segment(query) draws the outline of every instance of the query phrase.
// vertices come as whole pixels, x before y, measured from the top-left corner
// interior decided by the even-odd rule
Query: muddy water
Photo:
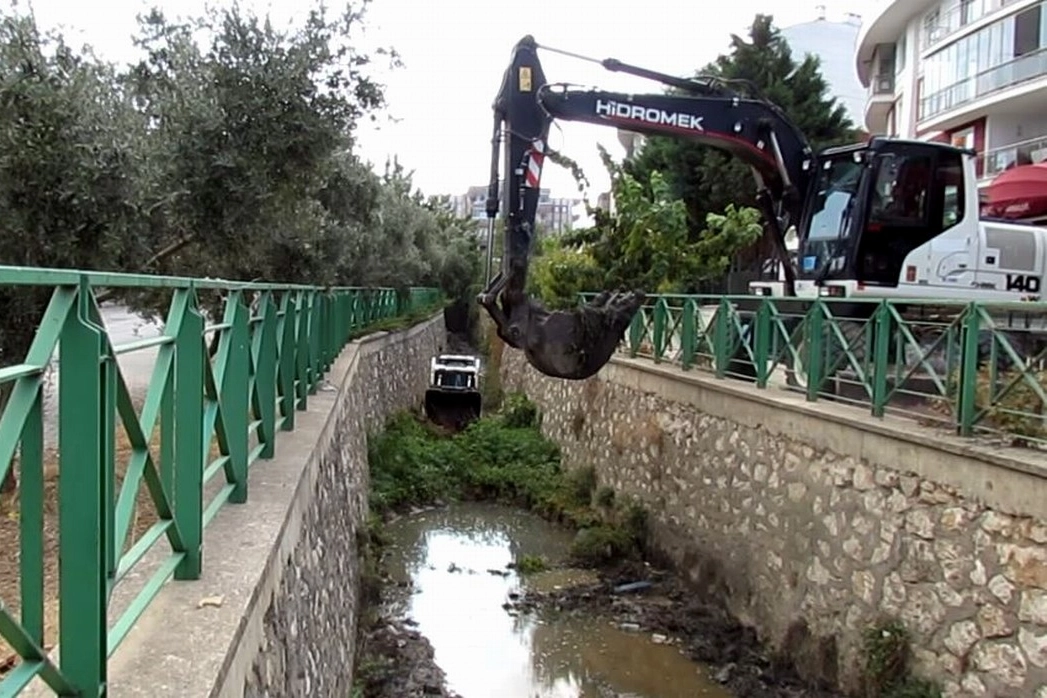
[[[607,621],[578,616],[536,617],[510,615],[502,605],[525,585],[556,586],[589,579],[586,572],[559,569],[522,577],[505,566],[524,555],[541,556],[554,565],[563,561],[573,535],[522,511],[490,505],[459,505],[446,509],[426,512],[394,522],[386,528],[391,540],[387,555],[388,573],[406,589],[390,601],[392,614],[412,619],[434,647],[436,663],[446,672],[449,687],[466,698],[602,698],[613,695],[634,698],[729,698],[730,694],[708,678],[702,669],[659,638],[620,629]]]

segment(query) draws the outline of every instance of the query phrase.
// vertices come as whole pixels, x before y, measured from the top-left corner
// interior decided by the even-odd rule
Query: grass
[[[594,468],[564,469],[559,446],[540,435],[538,410],[524,395],[508,394],[501,410],[472,423],[460,433],[449,435],[408,412],[401,412],[388,421],[385,431],[369,440],[372,513],[381,517],[415,507],[454,501],[491,501],[520,507],[580,531],[571,552],[575,561],[591,567],[639,557],[646,538],[646,511],[629,499],[606,494],[609,488],[600,488],[601,500],[596,502],[597,482]]]
[[[914,677],[910,672],[910,639],[907,629],[897,620],[884,620],[866,629],[863,638],[863,665],[864,693],[869,698],[941,698],[941,688],[935,683]]]

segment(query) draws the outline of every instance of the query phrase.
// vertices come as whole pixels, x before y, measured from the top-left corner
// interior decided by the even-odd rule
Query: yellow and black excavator
[[[580,380],[595,374],[609,360],[645,297],[641,290],[603,291],[596,299],[573,310],[551,312],[525,293],[549,129],[555,119],[581,121],[649,135],[677,136],[726,151],[749,165],[754,176],[766,239],[783,277],[776,293],[810,299],[822,296],[1014,300],[1038,291],[1047,256],[1046,233],[1024,226],[979,221],[975,152],[940,143],[877,137],[862,143],[813,152],[804,135],[778,106],[761,97],[751,85],[710,76],[680,78],[625,64],[614,59],[597,60],[547,47],[540,48],[599,63],[606,69],[657,81],[674,89],[670,94],[626,94],[548,83],[537,54],[539,46],[530,35],[517,42],[494,105],[491,171],[486,206],[489,221],[487,287],[477,299],[494,320],[499,336],[511,346],[522,350],[533,367],[549,376]],[[505,205],[505,238],[500,271],[491,277],[493,231],[501,200]],[[795,227],[798,243],[795,264],[786,248],[784,232]],[[769,288],[753,283],[753,293],[767,293]]]

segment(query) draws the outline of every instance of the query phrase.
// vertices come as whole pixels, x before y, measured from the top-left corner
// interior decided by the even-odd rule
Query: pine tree
[[[805,135],[814,149],[855,141],[859,138],[844,108],[829,92],[828,84],[821,74],[819,57],[808,55],[799,63],[794,59],[788,43],[773,23],[773,16],[758,14],[751,25],[748,40],[732,34],[731,50],[698,73],[749,82],[758,90],[760,95],[780,107]],[[708,213],[721,214],[730,206],[755,206],[756,187],[750,169],[736,158],[711,147],[675,138],[655,136],[649,139],[642,150],[626,167],[629,173],[649,186],[655,171],[661,172],[674,194],[685,202],[692,239],[697,238],[706,227]],[[764,258],[767,250],[753,250],[749,257]]]

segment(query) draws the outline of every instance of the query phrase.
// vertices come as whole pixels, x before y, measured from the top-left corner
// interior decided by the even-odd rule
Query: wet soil
[[[469,508],[464,514],[434,509],[407,517],[409,529],[397,531],[400,549],[384,561],[382,602],[371,607],[376,618],[364,635],[354,698],[409,698],[438,695],[448,698],[487,698],[487,689],[498,686],[498,698],[665,698],[669,696],[734,696],[740,698],[834,698],[840,694],[806,685],[784,662],[778,662],[762,649],[755,634],[717,607],[700,603],[678,578],[644,563],[630,563],[613,570],[576,570],[561,560],[552,560],[551,569],[520,578],[506,561],[540,547],[547,552],[563,545],[546,531],[531,531],[532,523],[487,510]],[[515,552],[497,563],[491,557],[508,537]],[[476,530],[476,525],[493,522],[495,530]],[[464,544],[459,536],[471,530]]]
[[[445,686],[445,674],[435,661],[433,648],[427,639],[413,627],[411,621],[397,620],[387,617],[377,618],[361,638],[360,656],[362,661],[357,668],[357,691],[353,696],[362,695],[368,698],[463,698]]]
[[[656,642],[675,645],[689,658],[708,667],[714,680],[738,698],[840,698],[843,694],[810,685],[801,680],[785,662],[776,660],[762,648],[754,631],[741,625],[722,609],[699,602],[681,581],[668,572],[655,569],[645,564],[629,564],[615,570],[602,571],[598,582],[545,591],[528,590],[508,606],[511,612],[526,614],[543,612],[604,618],[626,631],[650,634]]]

